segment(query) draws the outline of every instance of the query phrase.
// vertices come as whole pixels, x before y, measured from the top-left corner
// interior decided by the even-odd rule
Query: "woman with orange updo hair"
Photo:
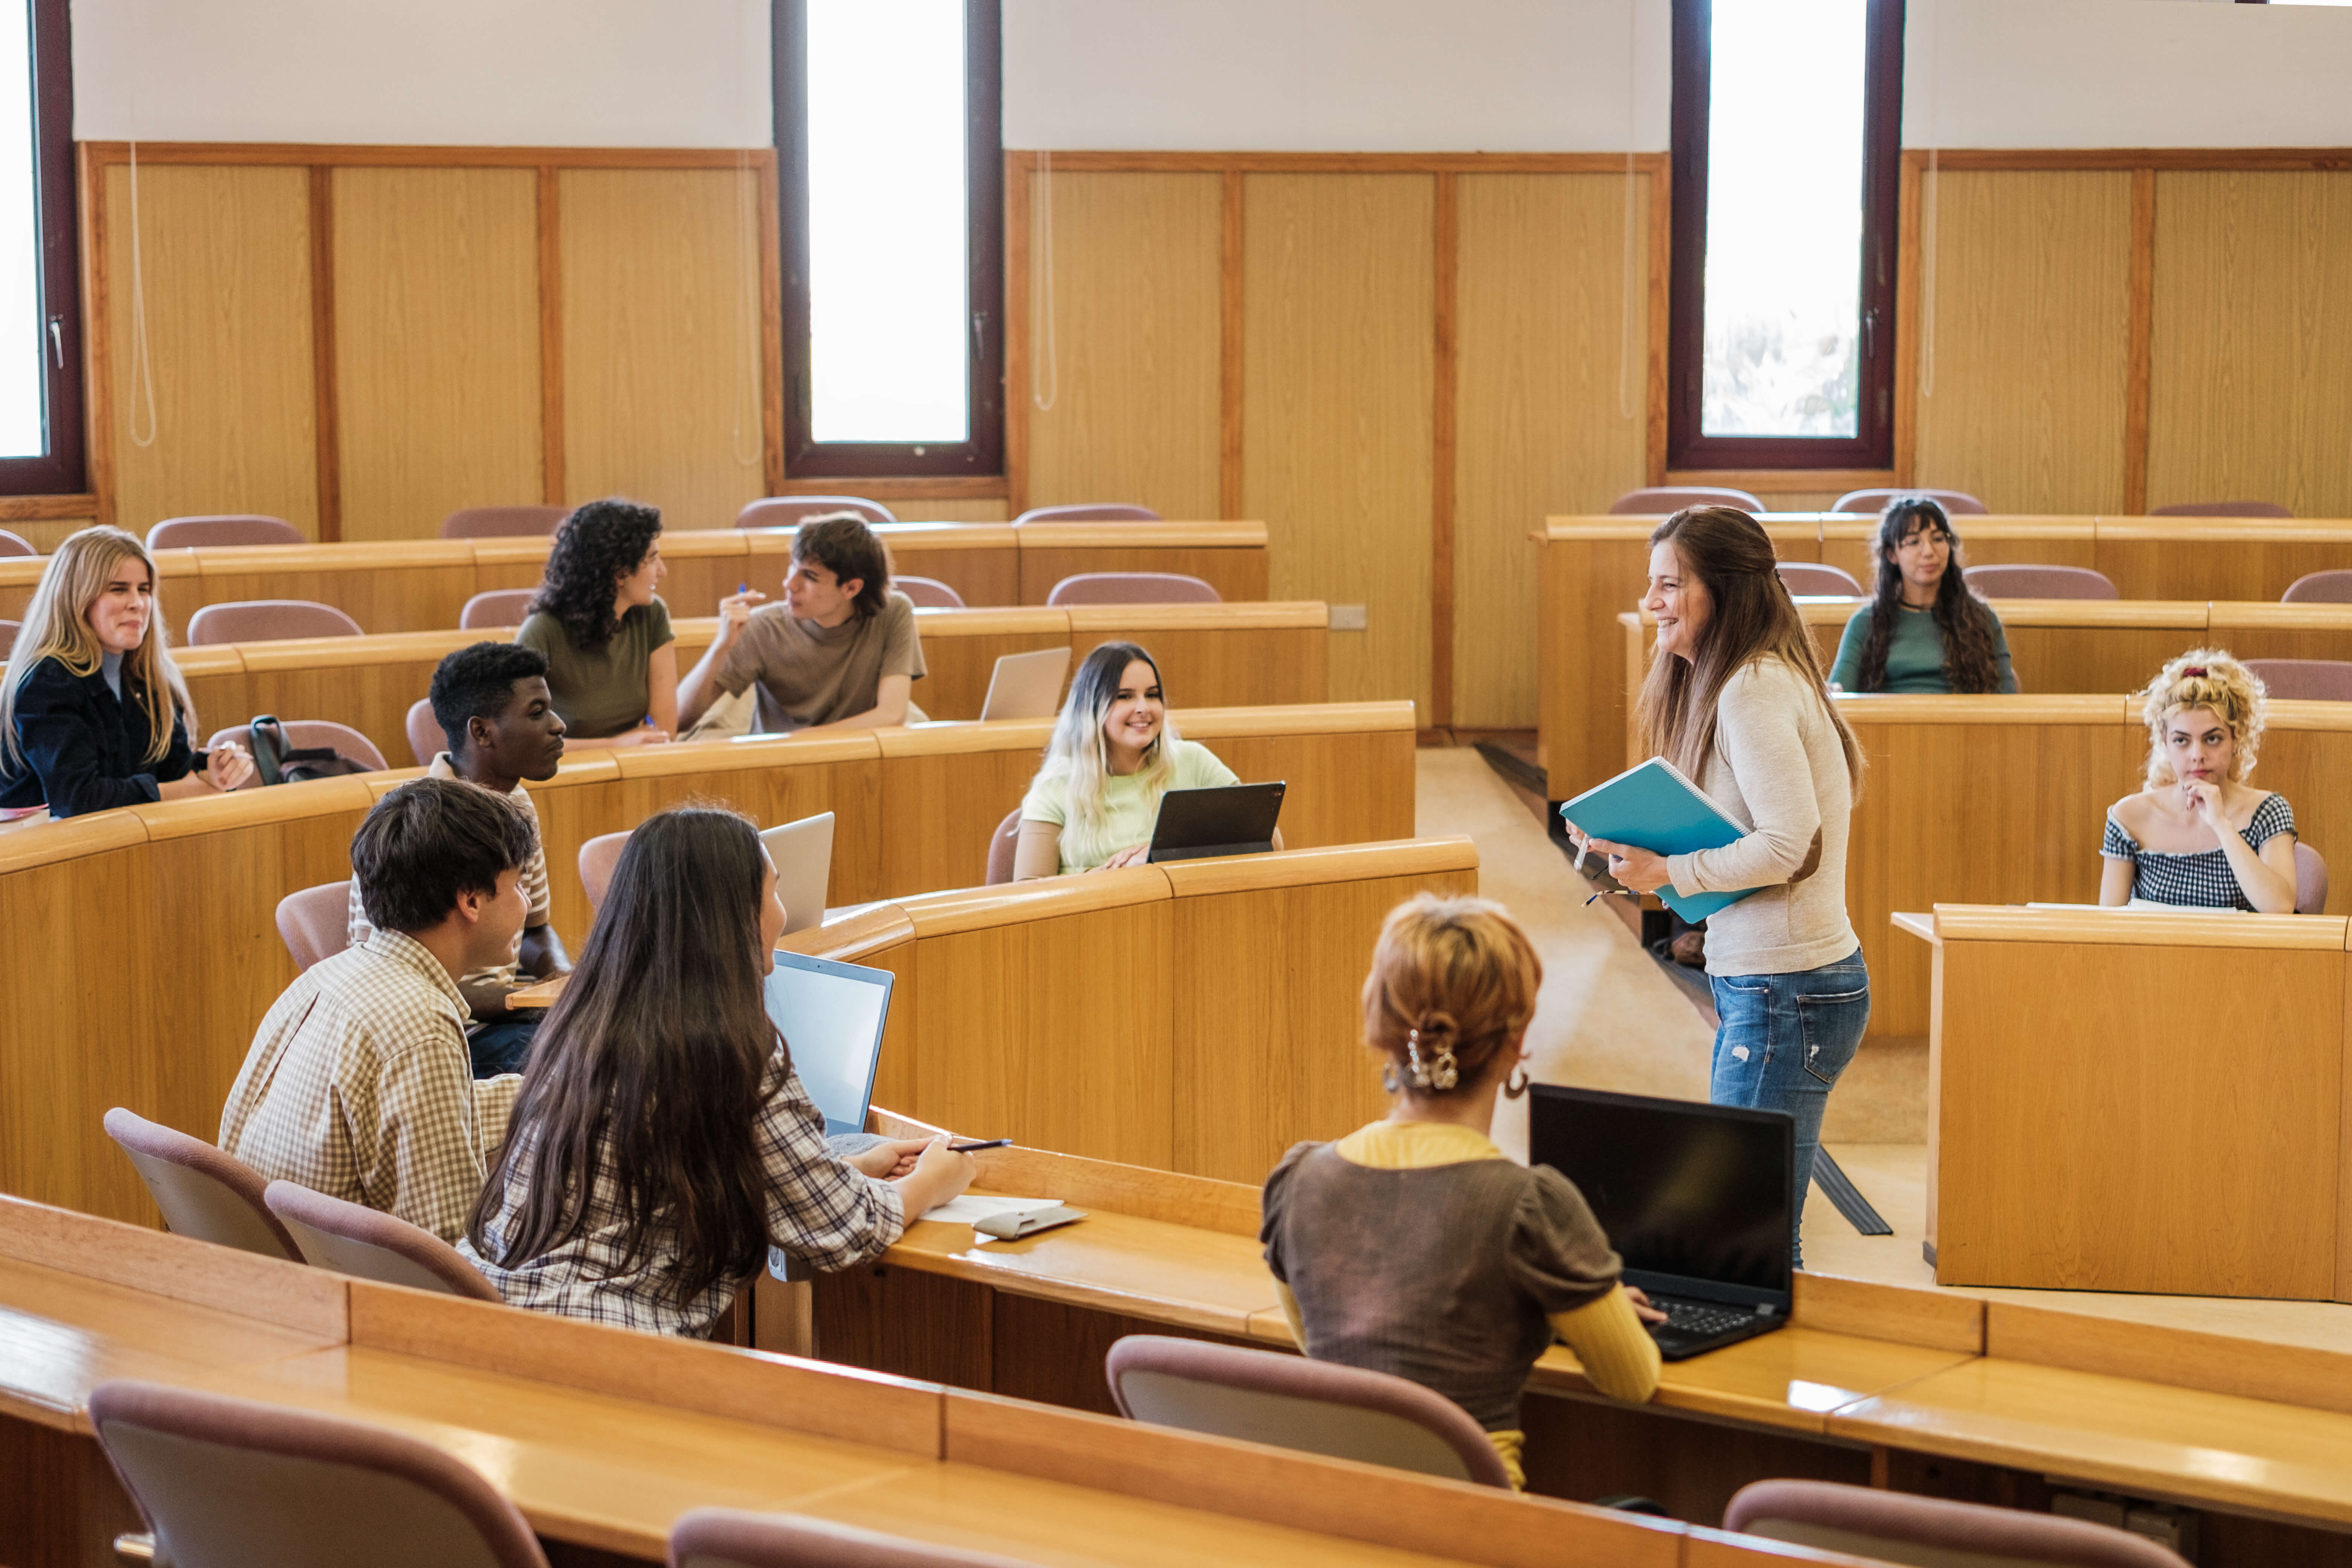
[[[1521,1393],[1534,1363],[1557,1334],[1573,1348],[1596,1389],[1624,1401],[1646,1401],[1656,1389],[1661,1357],[1641,1318],[1663,1318],[1620,1281],[1621,1263],[1576,1187],[1553,1169],[1517,1165],[1488,1137],[1498,1093],[1516,1099],[1527,1090],[1524,1040],[1543,973],[1529,939],[1498,903],[1423,894],[1392,910],[1383,927],[1362,994],[1365,1044],[1380,1056],[1390,1114],[1335,1142],[1297,1144],[1265,1182],[1261,1237],[1293,1335],[1307,1356],[1401,1375],[1450,1398],[1481,1424],[1518,1487]]]

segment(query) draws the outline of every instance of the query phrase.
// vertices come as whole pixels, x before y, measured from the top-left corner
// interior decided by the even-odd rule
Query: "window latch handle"
[[[47,328],[55,367],[61,372],[65,367],[62,340],[61,317],[52,315],[47,318]]]

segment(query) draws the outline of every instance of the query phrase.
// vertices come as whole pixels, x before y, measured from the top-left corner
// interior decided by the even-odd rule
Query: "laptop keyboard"
[[[1711,1337],[1754,1321],[1756,1315],[1752,1309],[1688,1300],[1652,1296],[1652,1305],[1668,1315],[1667,1323],[1652,1325],[1654,1331],[1669,1331],[1694,1338]]]

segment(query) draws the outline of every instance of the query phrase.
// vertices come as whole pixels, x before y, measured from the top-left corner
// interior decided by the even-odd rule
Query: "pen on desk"
[[[955,1152],[971,1152],[1011,1146],[1013,1141],[1008,1137],[998,1140],[950,1145],[950,1151]]]

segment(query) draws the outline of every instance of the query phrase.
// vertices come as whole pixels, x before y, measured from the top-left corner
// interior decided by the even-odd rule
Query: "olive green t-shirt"
[[[545,612],[530,615],[517,634],[516,643],[540,650],[549,661],[547,679],[555,708],[570,733],[577,739],[603,739],[621,734],[640,725],[649,714],[648,667],[651,654],[674,641],[667,608],[657,595],[649,605],[632,607],[613,636],[600,649],[585,650],[576,647],[562,624]]]
[[[870,616],[855,614],[839,626],[830,628],[793,617],[788,607],[776,603],[753,611],[717,671],[717,682],[731,698],[756,682],[758,730],[778,734],[854,718],[877,707],[879,679],[896,674],[920,680],[927,675],[910,599],[892,590],[882,611]]]

